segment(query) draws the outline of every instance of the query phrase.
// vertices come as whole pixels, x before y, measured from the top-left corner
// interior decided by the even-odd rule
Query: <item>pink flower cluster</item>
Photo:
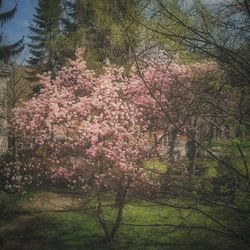
[[[57,77],[52,80],[49,74],[44,74],[41,78],[40,82],[43,86],[41,93],[14,111],[15,130],[29,140],[34,150],[43,153],[34,162],[33,166],[39,163],[39,167],[44,166],[54,181],[59,180],[65,182],[72,188],[76,187],[86,189],[93,185],[115,188],[117,183],[128,185],[141,178],[145,179],[148,176],[141,167],[148,154],[149,145],[145,132],[149,128],[162,126],[164,127],[167,121],[162,107],[175,116],[181,110],[187,110],[188,99],[191,92],[186,90],[191,86],[193,81],[201,81],[200,73],[205,77],[212,76],[217,68],[216,64],[211,63],[186,66],[174,63],[158,63],[154,61],[143,64],[140,73],[124,77],[122,68],[108,67],[103,75],[96,76],[94,72],[88,69],[81,50],[76,51],[76,60],[69,60],[68,65],[58,72]]]
[[[43,74],[40,81],[43,86],[41,93],[14,111],[15,130],[29,140],[35,151],[43,152],[34,163],[40,161],[50,170],[52,180],[64,180],[71,187],[85,187],[95,185],[108,187],[121,181],[126,185],[139,177],[143,171],[140,169],[147,154],[147,142],[143,134],[147,125],[142,118],[143,113],[134,102],[127,98],[129,78],[123,77],[121,69],[109,67],[103,75],[96,76],[93,71],[87,69],[81,49],[76,52],[76,60],[70,60],[67,66],[62,69],[53,81],[48,74]]]

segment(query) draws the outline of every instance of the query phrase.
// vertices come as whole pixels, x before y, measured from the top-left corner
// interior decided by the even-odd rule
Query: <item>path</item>
[[[1,248],[1,242],[3,241],[4,235],[14,230],[24,223],[24,224],[28,222],[34,218],[37,214],[47,212],[59,211],[61,212],[76,208],[81,204],[82,199],[75,195],[66,193],[57,193],[47,192],[43,192],[38,194],[33,198],[23,202],[21,209],[24,213],[15,217],[7,223],[0,227],[0,250]]]

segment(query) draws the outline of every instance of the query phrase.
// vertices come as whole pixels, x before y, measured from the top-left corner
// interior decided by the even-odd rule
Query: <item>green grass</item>
[[[194,211],[190,210],[178,209],[167,206],[160,206],[144,201],[133,200],[125,206],[124,215],[124,223],[120,230],[116,241],[112,244],[105,242],[103,232],[97,220],[90,217],[83,213],[77,212],[53,212],[36,215],[30,220],[19,224],[16,229],[6,232],[4,236],[4,249],[24,249],[53,250],[102,249],[129,249],[133,250],[148,249],[176,249],[180,250],[203,249],[223,249],[245,249],[240,247],[237,242],[233,243],[224,238],[219,235],[202,230],[180,229],[177,227],[168,225],[205,226],[212,228],[219,228],[211,220]],[[205,211],[217,215],[226,215],[226,210],[215,210],[214,208],[201,206]],[[107,206],[104,206],[106,219],[111,220],[114,218],[114,210]],[[186,205],[191,205],[188,201],[184,202],[179,200],[165,200],[170,204]],[[93,202],[88,208],[87,212],[93,214],[95,208]],[[161,224],[167,224],[164,226],[158,226]],[[154,226],[145,226],[150,224]],[[110,203],[109,199],[106,204]]]
[[[168,163],[165,161],[160,161],[157,159],[152,159],[145,162],[145,167],[150,170],[152,170],[158,172],[162,174],[166,173],[168,168]],[[207,176],[212,177],[216,177],[217,175],[216,167],[218,162],[212,159],[202,159],[198,158],[197,163],[198,164],[205,166],[207,170],[206,171],[204,174]],[[190,163],[186,160],[184,159],[183,158],[182,163],[186,164]]]
[[[95,202],[90,203],[83,213],[77,212],[46,212],[42,214],[35,214],[31,220],[19,223],[15,229],[7,230],[2,237],[5,250],[16,249],[54,250],[101,249],[125,249],[138,250],[142,249],[155,250],[159,249],[198,250],[204,250],[208,249],[219,250],[234,250],[247,249],[236,240],[224,237],[219,234],[200,229],[191,229],[186,227],[206,227],[212,229],[223,230],[211,220],[192,209],[187,210],[174,208],[170,206],[160,206],[146,201],[130,199],[124,210],[124,223],[120,229],[116,240],[112,244],[105,241],[103,231],[97,220],[90,217],[84,213],[93,214],[96,208]],[[165,199],[160,201],[173,205],[181,205],[197,207],[217,218],[228,226],[232,225],[247,238],[250,230],[246,227],[248,218],[242,216],[237,219],[234,214],[223,208],[220,209],[205,205],[192,203],[186,200],[172,199]],[[22,198],[14,195],[10,196],[3,195],[1,198],[5,213],[10,217],[18,216],[20,207],[20,203],[27,203],[34,193],[28,194]],[[110,221],[114,220],[116,210],[108,205],[115,203],[113,193],[107,193],[101,197],[104,201],[104,214],[106,219]],[[150,160],[145,163],[145,167],[165,174],[167,170],[167,163],[156,160]],[[213,177],[217,175],[216,170],[216,161],[203,162],[201,160],[198,164],[209,164],[208,172],[206,172],[206,176]],[[243,208],[249,205],[242,202],[245,200],[240,195],[238,201],[242,203]],[[9,221],[0,221],[0,227]]]
[[[145,167],[150,170],[156,171],[160,173],[166,173],[167,171],[167,162],[163,161],[159,161],[158,159],[152,159],[145,162]]]
[[[37,216],[31,220],[24,224],[20,224],[14,231],[10,232],[4,237],[5,243],[4,242],[5,249],[37,249],[41,250],[60,249],[94,249],[92,243],[98,239],[102,239],[102,232],[96,223],[88,218],[83,216],[76,213],[66,213],[60,214],[52,213],[48,213],[48,214]]]
[[[96,207],[95,201],[89,203],[87,208],[82,212],[46,212],[42,214],[35,214],[31,220],[19,223],[15,229],[6,231],[2,237],[5,250],[18,249],[52,250],[103,249],[125,249],[138,250],[142,249],[151,250],[163,249],[192,250],[204,250],[208,249],[219,250],[236,250],[247,249],[236,240],[224,237],[222,235],[197,228],[198,227],[205,227],[217,230],[223,229],[206,217],[194,210],[179,209],[168,206],[161,206],[145,201],[129,198],[129,202],[124,209],[124,223],[120,229],[116,239],[112,244],[105,241],[103,231],[97,220],[83,213],[94,214]],[[246,221],[250,219],[242,216],[237,219],[235,215],[226,209],[222,208],[220,209],[200,204],[191,203],[191,201],[175,199],[163,199],[161,201],[172,205],[197,207],[219,219],[227,226],[233,225],[239,232],[240,230],[246,239],[249,233]],[[4,205],[6,200],[5,212],[11,216],[19,216],[14,214],[20,207],[20,202],[27,203],[34,193],[30,193],[23,198],[15,198],[15,196],[2,196],[3,203]],[[114,196],[111,192],[102,196],[104,203],[104,216],[109,221],[113,221],[115,217],[115,209],[109,205],[114,203]],[[144,163],[146,168],[162,173],[167,173],[168,163],[153,159]],[[210,161],[200,159],[198,163],[207,167],[204,175],[208,177],[213,177],[217,176],[216,167],[218,162],[210,160]],[[242,202],[242,207],[250,205],[243,203],[244,199],[239,196],[238,202]],[[0,226],[9,221],[4,222],[0,222]],[[196,227],[196,229],[191,229],[187,227]]]

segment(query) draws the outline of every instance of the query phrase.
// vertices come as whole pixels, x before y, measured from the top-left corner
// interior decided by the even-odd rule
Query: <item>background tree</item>
[[[55,72],[62,63],[62,59],[61,54],[59,43],[62,30],[62,26],[61,21],[63,9],[62,8],[61,0],[52,1],[46,0],[39,0],[35,9],[36,13],[33,15],[33,19],[30,28],[32,35],[29,36],[30,42],[29,40],[28,46],[30,49],[30,56],[27,61],[30,65],[34,67],[34,74],[40,73],[46,71],[51,71],[53,75]]]
[[[110,62],[122,65],[131,64],[131,54],[130,45],[127,41],[121,25],[125,25],[127,30],[133,38],[133,45],[138,46],[141,39],[141,35],[139,30],[132,20],[135,13],[140,13],[142,6],[140,5],[140,1],[102,1],[97,0],[93,1],[85,0],[72,0],[65,2],[66,16],[64,20],[66,35],[67,36],[71,37],[71,43],[69,40],[69,44],[73,44],[72,48],[83,47],[86,49],[86,59],[93,68],[100,68],[104,63],[108,63]]]
[[[154,10],[156,14],[154,18],[143,23],[136,22],[163,40],[175,42],[176,48],[180,47],[179,61],[188,65],[188,58],[199,62],[210,59],[216,60],[225,73],[223,77],[216,78],[210,83],[208,88],[204,85],[201,90],[196,84],[184,88],[188,90],[175,98],[180,98],[189,105],[184,111],[184,116],[193,116],[184,123],[180,123],[171,116],[172,106],[161,104],[161,96],[157,96],[153,91],[149,91],[152,98],[157,101],[157,108],[161,108],[167,123],[171,124],[178,132],[186,135],[189,141],[187,145],[189,149],[188,157],[190,161],[190,174],[192,171],[197,153],[197,147],[208,153],[207,164],[212,167],[214,159],[220,170],[213,177],[207,174],[207,179],[214,180],[211,184],[215,189],[211,194],[213,204],[218,205],[218,201],[228,204],[224,206],[241,209],[243,204],[249,204],[249,151],[244,139],[249,138],[249,115],[248,109],[249,105],[249,57],[247,50],[249,33],[245,29],[249,23],[248,11],[249,5],[246,1],[234,1],[229,3],[221,2],[221,8],[210,7],[199,1],[195,1],[181,10],[190,17],[187,22],[186,15],[172,11],[168,1],[151,1],[157,6]],[[210,127],[210,131],[220,131],[217,135],[218,143],[215,150],[207,145],[202,134],[206,133],[206,127]],[[173,192],[176,196],[181,189],[186,196],[201,201],[205,198],[192,188],[186,193],[185,189],[176,186]],[[134,49],[133,53],[142,83],[148,90],[147,79],[139,67],[139,60]],[[221,183],[219,187],[220,191],[215,190],[218,182],[224,178],[232,183],[226,187]],[[231,225],[237,232],[237,216],[233,216],[235,222]],[[160,17],[170,25],[164,25],[158,21]],[[240,229],[235,236],[240,238],[240,234],[244,232]],[[240,36],[233,36],[241,31],[245,30]],[[244,198],[239,202],[237,194]],[[173,54],[177,54],[179,50],[173,50]],[[193,184],[199,187],[199,181]],[[223,192],[229,188],[231,192]],[[172,193],[165,189],[166,194]],[[211,94],[212,99],[206,98]],[[243,138],[240,131],[244,131]],[[241,7],[238,12],[239,2]],[[240,51],[245,51],[244,56]],[[174,111],[183,106],[178,106]],[[184,32],[179,32],[180,28]],[[239,216],[243,215],[239,212]]]
[[[0,69],[1,73],[0,94],[0,119],[1,141],[1,151],[6,152],[7,148],[8,148],[7,143],[7,115],[8,117],[7,109],[8,111],[7,102],[7,83],[9,74],[11,69],[9,68],[7,63],[9,63],[11,57],[17,55],[24,49],[23,38],[14,43],[10,44],[6,41],[2,30],[4,24],[9,21],[13,18],[17,10],[17,5],[11,9],[3,12],[2,9],[3,5],[3,1],[0,1],[0,24],[1,28],[0,41]]]
[[[33,87],[32,82],[28,79],[26,78],[27,74],[27,71],[31,70],[30,69],[30,67],[22,64],[25,60],[27,57],[27,52],[25,57],[24,55],[23,61],[20,63],[12,62],[10,65],[10,70],[9,79],[7,85],[7,95],[6,93],[7,101],[7,108],[8,120],[10,127],[11,125],[11,111],[20,105],[24,102],[29,100],[34,93],[33,92]],[[18,150],[17,139],[15,133],[10,129],[9,128],[8,135],[8,144],[10,154],[13,158],[14,159],[18,160],[19,154],[18,155]]]

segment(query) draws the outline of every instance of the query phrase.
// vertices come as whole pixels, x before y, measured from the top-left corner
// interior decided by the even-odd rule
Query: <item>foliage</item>
[[[121,176],[124,183],[128,183],[139,174],[138,169],[144,156],[144,147],[145,143],[141,133],[144,125],[140,122],[142,115],[140,111],[125,99],[124,92],[127,80],[123,78],[119,69],[107,69],[106,73],[97,78],[92,71],[88,70],[85,63],[82,59],[82,55],[79,50],[76,61],[70,61],[68,66],[62,69],[55,80],[51,80],[49,75],[41,77],[41,83],[44,87],[39,95],[16,110],[15,119],[16,128],[18,132],[25,133],[25,137],[33,142],[34,150],[41,150],[46,157],[42,157],[41,161],[36,159],[36,167],[44,165],[49,168],[50,173],[56,178],[65,178],[71,187],[77,186],[88,188],[92,184],[108,186],[113,184],[111,180],[121,181]]]
[[[131,57],[132,47],[138,47],[140,43],[141,37],[137,35],[140,30],[138,26],[133,21],[134,16],[143,10],[140,1],[121,1],[77,0],[68,0],[66,3],[66,18],[64,18],[64,31],[65,35],[70,37],[69,42],[72,46],[67,48],[72,52],[76,47],[83,47],[86,51],[86,59],[88,64],[91,68],[98,69],[102,67],[106,60],[119,65],[130,66],[132,58]],[[129,44],[126,37],[127,33],[133,41],[132,44]]]
[[[112,179],[116,179],[116,183],[121,181],[121,174],[125,172],[130,175],[122,180],[128,183],[131,175],[135,175],[132,179],[140,173],[137,169],[145,159],[145,147],[147,143],[145,133],[149,126],[152,131],[167,126],[165,108],[168,107],[173,112],[185,112],[189,107],[182,100],[186,86],[192,87],[192,82],[202,80],[195,73],[202,70],[208,76],[216,71],[216,64],[210,64],[185,66],[172,63],[167,66],[163,63],[151,62],[143,65],[143,79],[138,74],[133,74],[128,77],[123,76],[123,69],[108,67],[105,73],[97,77],[93,71],[87,69],[79,50],[75,61],[70,60],[69,65],[61,70],[55,80],[51,80],[49,74],[42,77],[40,82],[44,87],[39,95],[16,110],[14,122],[18,131],[25,135],[26,139],[33,143],[33,151],[42,152],[41,157],[35,157],[36,168],[46,168],[47,174],[67,182],[70,187],[87,188],[94,181],[106,187],[107,183],[112,184]],[[173,111],[177,104],[180,110]],[[168,118],[173,120],[174,113]],[[181,122],[185,125],[185,121],[180,117]],[[176,97],[176,90],[181,94]],[[176,99],[171,99],[174,94]],[[88,170],[93,169],[94,173]]]
[[[33,21],[29,28],[30,28],[31,35],[29,37],[30,41],[29,41],[28,45],[30,49],[30,56],[27,61],[30,65],[34,66],[40,70],[36,73],[50,70],[54,72],[57,69],[61,62],[62,58],[60,57],[59,42],[57,42],[58,37],[61,31],[60,26],[60,20],[62,17],[62,11],[61,0],[50,1],[48,0],[39,0],[36,12],[33,16]]]

